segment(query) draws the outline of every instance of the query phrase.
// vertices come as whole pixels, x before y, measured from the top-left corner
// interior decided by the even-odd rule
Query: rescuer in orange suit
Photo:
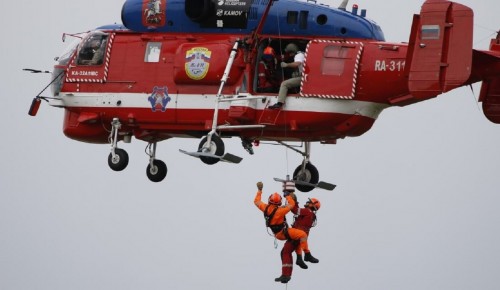
[[[258,65],[258,81],[257,88],[258,92],[262,92],[266,93],[277,92],[280,85],[280,82],[277,76],[277,72],[276,68],[277,64],[277,60],[275,52],[273,48],[268,45],[263,51],[263,53]]]
[[[264,213],[264,217],[266,221],[266,226],[270,228],[277,240],[290,240],[297,241],[298,245],[297,249],[297,253],[301,255],[303,251],[310,256],[310,251],[308,247],[307,238],[307,234],[302,230],[294,228],[289,228],[286,220],[285,215],[292,210],[295,205],[295,195],[293,192],[285,191],[284,195],[288,203],[282,207],[282,196],[276,192],[270,195],[268,199],[269,204],[262,202],[261,198],[263,186],[263,182],[258,182],[257,185],[258,190],[253,203]],[[291,279],[291,276],[281,276],[274,281],[286,283]]]
[[[315,198],[309,198],[304,207],[305,208],[299,208],[297,201],[292,211],[295,215],[295,220],[292,226],[292,228],[303,230],[309,236],[310,229],[316,225],[317,218],[316,217],[316,211],[320,209],[321,203]],[[293,259],[292,252],[298,248],[299,244],[295,241],[291,240],[287,240],[281,252],[282,268],[282,276],[276,279],[277,282],[287,278],[285,277],[291,277],[293,268]],[[304,262],[304,260],[313,263],[317,263],[320,261],[313,257],[310,253],[306,253],[303,261],[301,256],[298,252],[296,264],[302,268],[307,270],[308,266]]]

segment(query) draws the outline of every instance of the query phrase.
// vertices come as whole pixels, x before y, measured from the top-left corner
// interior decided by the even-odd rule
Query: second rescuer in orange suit
[[[294,193],[285,192],[285,197],[288,203],[282,207],[282,200],[281,195],[276,192],[270,195],[268,200],[269,205],[261,201],[263,183],[258,181],[257,186],[258,190],[254,199],[254,203],[264,214],[266,220],[266,224],[272,231],[276,239],[281,240],[289,240],[298,241],[299,245],[296,250],[296,254],[302,254],[303,250],[306,254],[310,253],[307,241],[307,234],[302,230],[294,228],[289,228],[285,218],[285,215],[295,207]],[[290,280],[290,276],[282,278],[283,276],[274,280],[279,282],[286,283]]]

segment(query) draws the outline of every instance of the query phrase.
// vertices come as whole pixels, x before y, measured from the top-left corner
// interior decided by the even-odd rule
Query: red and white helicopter
[[[311,191],[319,181],[319,173],[310,160],[311,141],[334,145],[338,139],[359,136],[369,130],[381,112],[392,106],[405,106],[429,99],[456,88],[483,81],[480,98],[486,118],[500,124],[500,37],[491,40],[489,51],[474,50],[472,46],[473,11],[467,6],[445,0],[425,0],[419,15],[414,15],[409,43],[387,43],[378,24],[366,18],[366,11],[354,5],[351,11],[346,10],[347,0],[337,8],[294,0],[264,1],[240,0],[126,0],[122,10],[123,25],[104,26],[77,36],[76,41],[57,60],[50,85],[52,89],[52,97],[36,96],[28,114],[35,116],[42,100],[47,100],[51,106],[65,108],[64,135],[82,142],[112,144],[107,164],[115,171],[123,170],[128,165],[128,153],[117,145],[119,141],[130,142],[132,137],[147,142],[148,163],[147,175],[151,181],[160,182],[167,175],[167,165],[156,157],[157,142],[173,138],[202,138],[198,147],[184,153],[198,158],[206,164],[214,164],[220,161],[238,163],[242,158],[225,152],[223,138],[240,137],[245,149],[253,155],[252,144],[267,141],[277,142],[303,155],[303,161],[293,173],[293,179],[304,182],[296,187],[302,191]],[[258,67],[265,48],[271,47],[279,54],[287,44],[294,42],[305,55],[304,69],[299,90],[289,92],[285,105],[276,111],[268,108],[277,101],[277,93],[259,91]],[[286,79],[290,73],[286,68],[279,72]],[[295,142],[302,142],[302,146],[291,146]],[[287,61],[285,56],[276,61]]]

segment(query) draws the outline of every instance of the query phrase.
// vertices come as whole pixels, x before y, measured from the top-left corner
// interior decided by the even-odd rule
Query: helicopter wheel
[[[150,165],[152,164],[148,164],[146,171],[147,177],[153,182],[159,182],[163,180],[166,177],[167,173],[167,167],[165,163],[163,161],[155,159],[154,161],[153,159],[153,166]]]
[[[127,167],[129,161],[129,157],[127,152],[123,149],[115,148],[115,154],[114,158],[112,153],[109,154],[108,159],[108,164],[111,169],[115,171],[121,171]]]
[[[214,134],[213,136],[212,134],[210,145],[205,147],[208,147],[209,149],[207,153],[214,154],[212,155],[222,156],[224,153],[225,148],[222,140],[219,136]],[[202,162],[206,164],[211,165],[215,164],[221,160],[217,158],[201,156],[200,158]],[[198,148],[198,152],[202,152],[202,151],[205,146],[207,142],[207,136],[205,136],[201,141]]]
[[[317,168],[309,162],[305,164],[305,168],[303,171],[302,166],[303,165],[299,165],[296,169],[293,174],[293,180],[296,180],[305,182],[313,184],[317,184],[319,180],[319,174]],[[302,192],[308,192],[314,189],[316,187],[305,185],[297,184],[295,185],[298,190]]]

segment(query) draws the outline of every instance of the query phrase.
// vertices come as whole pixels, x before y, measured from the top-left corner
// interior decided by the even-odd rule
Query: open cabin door
[[[342,42],[322,40],[312,40],[308,45],[306,51],[304,67],[304,72],[302,80],[300,95],[304,97],[313,97],[343,99],[354,99],[356,92],[356,84],[358,76],[358,69],[363,48],[363,44],[355,42]]]

